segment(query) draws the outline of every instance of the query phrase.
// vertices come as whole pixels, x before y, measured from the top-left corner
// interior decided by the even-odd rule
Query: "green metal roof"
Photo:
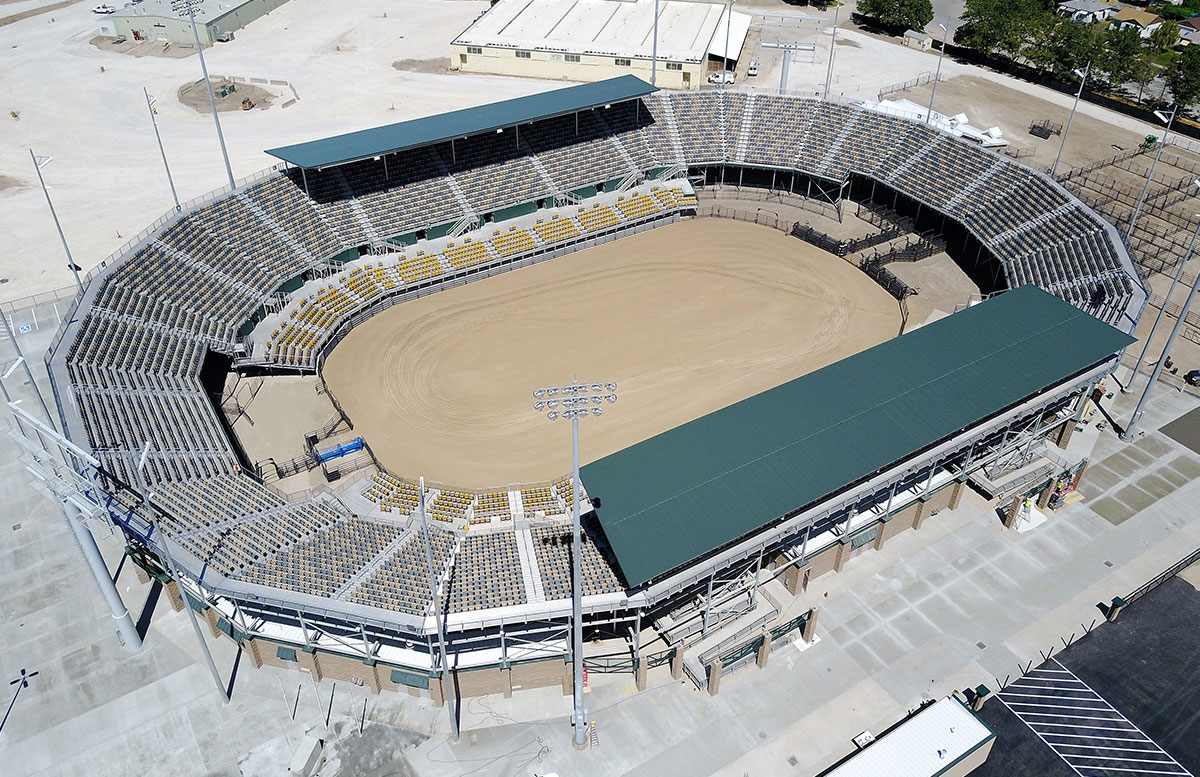
[[[792,512],[890,466],[1099,363],[1135,341],[1131,337],[1034,286],[1023,286],[794,380],[714,412],[584,466],[580,475],[589,496],[602,501],[596,513],[627,583],[635,588],[743,537]]]
[[[578,85],[527,96],[307,142],[265,150],[271,155],[302,168],[318,168],[351,162],[403,150],[437,143],[642,97],[659,90],[631,74],[597,82]]]

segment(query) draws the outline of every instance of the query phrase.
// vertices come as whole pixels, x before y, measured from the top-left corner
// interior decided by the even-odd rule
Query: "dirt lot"
[[[255,110],[264,110],[271,106],[274,95],[259,87],[252,84],[238,83],[234,92],[230,92],[224,97],[220,96],[220,88],[230,83],[213,81],[213,87],[218,112],[240,111],[243,98],[248,98],[253,102]],[[178,97],[181,103],[204,115],[212,112],[203,79],[183,84],[178,91]]]
[[[896,302],[854,267],[807,244],[769,228],[727,220],[701,219],[677,224],[394,307],[356,328],[332,353],[325,366],[326,382],[382,461],[393,473],[473,488],[550,479],[570,469],[570,426],[534,412],[532,389],[571,380],[615,380],[619,385],[619,401],[583,424],[581,459],[593,460],[888,339],[899,330]]]
[[[945,114],[966,113],[972,126],[984,129],[999,125],[1012,149],[1032,150],[1034,155],[1021,157],[1019,161],[1037,169],[1046,170],[1053,165],[1062,140],[1059,134],[1043,140],[1028,133],[1031,121],[1048,118],[1065,126],[1071,111],[1069,106],[1062,107],[985,78],[973,76],[958,76],[938,84],[934,111]],[[1089,116],[1079,110],[1072,124],[1062,163],[1077,166],[1115,153],[1121,149],[1137,147],[1143,136]],[[931,86],[924,86],[893,94],[892,98],[905,98],[923,105],[928,103]]]

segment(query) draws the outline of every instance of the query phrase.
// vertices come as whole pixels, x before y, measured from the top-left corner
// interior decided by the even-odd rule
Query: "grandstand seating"
[[[431,610],[431,597],[425,547],[419,531],[412,531],[403,541],[397,550],[348,595],[348,601],[414,615],[427,615]],[[455,538],[447,532],[430,529],[430,540],[434,567],[440,577],[455,546]]]
[[[429,509],[430,516],[439,521],[450,522],[466,520],[466,513],[474,501],[474,495],[468,492],[457,491],[448,489],[444,489],[437,495]]]
[[[571,597],[570,549],[572,544],[570,524],[558,526],[535,526],[530,530],[546,600],[563,599]],[[585,522],[581,545],[582,593],[586,596],[619,592],[623,588],[614,571],[614,566],[597,545],[590,522]]]
[[[547,515],[560,514],[564,511],[563,504],[550,487],[544,487],[525,488],[520,491],[522,510],[528,516],[539,512]]]
[[[561,217],[555,213],[550,219],[544,220],[539,218],[534,228],[543,243],[554,243],[576,238],[582,233],[571,219]]]
[[[249,582],[325,597],[331,596],[340,588],[364,565],[384,550],[387,545],[399,535],[399,529],[393,526],[354,518],[345,518],[312,534],[307,538],[284,547],[262,562],[246,567],[240,577]]]
[[[446,586],[446,605],[450,612],[477,611],[525,603],[526,599],[515,535],[511,532],[492,533],[468,535],[463,538]]]
[[[462,140],[321,170],[276,173],[180,214],[103,273],[66,349],[63,400],[77,413],[79,430],[102,464],[127,483],[148,482],[165,510],[162,528],[214,574],[419,615],[429,607],[423,544],[398,528],[419,502],[415,485],[379,472],[361,492],[385,514],[377,522],[350,517],[333,500],[309,499],[289,503],[239,470],[238,459],[198,378],[207,349],[233,354],[238,330],[286,283],[300,277],[308,284],[286,302],[271,328],[266,358],[278,366],[313,369],[318,348],[340,318],[397,291],[454,271],[595,234],[665,211],[696,207],[696,196],[660,183],[605,195],[548,217],[532,216],[515,229],[500,221],[465,235],[359,258],[339,273],[320,268],[389,238],[411,244],[421,230],[448,225],[553,197],[574,202],[597,186],[677,165],[703,166],[739,160],[750,166],[786,168],[839,183],[851,173],[867,176],[957,219],[995,254],[1010,285],[1034,283],[1086,309],[1099,297],[1118,307],[1133,294],[1133,282],[1103,223],[1044,177],[1012,161],[924,125],[850,106],[807,99],[716,91],[660,92],[635,103],[567,116]],[[443,488],[431,502],[436,567],[450,570],[446,605],[454,612],[524,602],[514,535],[492,529],[511,515],[508,492],[470,493]],[[569,597],[569,557],[560,527],[534,527],[536,559],[548,599]],[[572,484],[565,479],[551,486],[521,489],[524,515],[559,515],[570,507]],[[585,594],[621,590],[612,567],[590,534],[585,549]],[[469,520],[495,523],[482,531],[462,533]],[[143,468],[137,466],[146,441],[152,446]]]
[[[500,256],[509,256],[530,251],[535,248],[534,239],[526,229],[510,226],[507,231],[493,230],[491,241],[492,245]]]
[[[370,485],[363,493],[364,497],[379,505],[381,511],[386,512],[396,511],[402,515],[410,514],[419,505],[419,491],[416,485],[399,479],[385,472],[378,472],[373,477]]]
[[[456,268],[463,268],[472,266],[485,261],[488,257],[487,247],[483,242],[475,241],[468,237],[459,243],[450,242],[443,251],[443,255],[447,258],[451,265]]]
[[[611,207],[597,203],[587,208],[582,207],[578,209],[577,217],[587,232],[597,232],[614,227],[619,223],[619,219]]]

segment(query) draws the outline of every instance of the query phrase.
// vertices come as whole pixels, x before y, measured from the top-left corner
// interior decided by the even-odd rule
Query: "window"
[[[530,59],[532,54],[528,51],[523,51],[519,50],[515,52],[516,58]]]
[[[475,47],[467,46],[467,54],[474,54],[478,55],[482,54],[482,47]]]
[[[681,71],[683,68],[682,63],[666,62],[666,70]]]
[[[631,67],[631,60],[626,58],[616,58],[614,63],[618,66],[627,67]]]
[[[277,658],[287,661],[295,662],[297,660],[295,648],[279,646],[277,648]]]
[[[579,63],[580,61],[580,56],[576,54],[565,54],[564,58],[566,62]]]

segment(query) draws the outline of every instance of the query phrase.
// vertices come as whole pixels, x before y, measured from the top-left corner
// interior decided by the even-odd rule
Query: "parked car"
[[[1195,386],[1200,386],[1200,369],[1189,371],[1184,377],[1185,381],[1190,385]]]
[[[113,14],[117,9],[111,5],[103,4],[91,9],[94,14]]]
[[[726,70],[715,72],[709,75],[708,82],[714,84],[734,84],[734,76],[733,72]]]
[[[747,71],[747,77],[757,77],[759,70],[759,62],[756,60],[754,60],[749,63]]]

